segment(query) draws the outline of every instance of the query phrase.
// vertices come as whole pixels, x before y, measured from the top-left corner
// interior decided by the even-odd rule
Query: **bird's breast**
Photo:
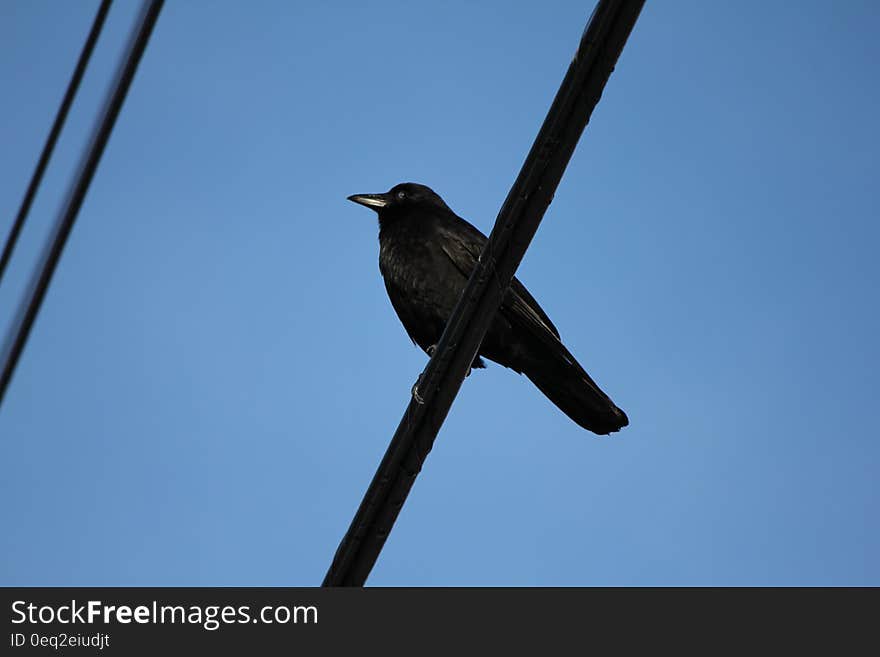
[[[439,241],[431,238],[430,232],[420,234],[399,234],[380,236],[379,268],[390,294],[397,294],[397,303],[409,306],[412,312],[421,316],[439,317],[445,320],[451,312],[465,284],[466,280],[456,268],[443,251]]]

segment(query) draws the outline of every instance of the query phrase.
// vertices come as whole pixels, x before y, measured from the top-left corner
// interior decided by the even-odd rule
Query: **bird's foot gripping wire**
[[[424,372],[422,372],[413,386],[411,392],[413,399],[420,405],[424,404],[424,400],[419,393],[419,387],[423,378]],[[425,350],[428,356],[432,357],[436,351],[436,344],[428,346]]]
[[[424,400],[421,396],[419,392],[419,386],[422,381],[423,377],[423,373],[420,373],[418,378],[411,390],[412,396],[416,403],[420,405],[424,404]]]
[[[419,387],[423,380],[424,372],[422,372],[413,386],[411,392],[413,398],[419,405],[423,405],[424,401],[419,392]],[[424,349],[429,357],[432,357],[436,351],[437,345],[433,344]]]

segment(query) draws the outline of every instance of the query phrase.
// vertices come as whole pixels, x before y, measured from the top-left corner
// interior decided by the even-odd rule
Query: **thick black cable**
[[[562,175],[644,4],[644,0],[600,0],[580,41],[579,47],[518,177],[505,200],[488,241],[437,346],[417,384],[423,404],[412,399],[323,581],[323,586],[361,586],[365,582],[385,542],[473,360],[511,280],[553,196]]]
[[[50,160],[56,143],[65,122],[69,110],[75,97],[113,0],[102,0],[94,19],[91,29],[88,35],[51,128],[15,219],[5,242],[0,261],[0,283],[2,283],[3,277],[16,245],[20,232],[23,227],[47,166]]]
[[[56,221],[55,228],[20,307],[16,320],[11,327],[4,343],[2,366],[0,373],[0,406],[14,371],[64,248],[66,242],[94,175],[162,7],[165,0],[145,0],[129,41],[126,52],[110,88],[102,110],[95,125],[89,145],[84,154],[61,211]]]

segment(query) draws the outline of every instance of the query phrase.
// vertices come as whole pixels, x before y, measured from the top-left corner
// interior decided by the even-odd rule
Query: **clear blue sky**
[[[534,138],[592,9],[592,3],[170,3],[166,4],[0,414],[0,585],[318,585],[398,422],[426,357],[409,342],[388,301],[378,271],[375,214],[344,200],[351,193],[383,191],[404,179],[430,184],[457,212],[488,232]],[[492,364],[467,380],[369,581],[373,585],[829,585],[880,584],[880,432],[877,427],[880,349],[878,193],[880,10],[874,2],[661,2],[649,0],[519,272],[580,360],[629,415],[632,425],[612,438],[594,438],[559,413],[526,379]],[[0,4],[0,229],[6,234],[98,3],[8,0]],[[0,318],[7,320],[64,189],[138,5],[115,5],[0,298]]]

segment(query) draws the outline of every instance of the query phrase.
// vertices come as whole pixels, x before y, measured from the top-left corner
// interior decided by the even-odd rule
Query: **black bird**
[[[380,249],[379,266],[391,302],[412,341],[431,355],[480,255],[487,239],[479,230],[453,212],[436,192],[426,186],[413,183],[400,183],[384,194],[351,195],[348,199],[378,212]],[[471,368],[485,367],[480,355],[527,376],[551,401],[580,426],[598,434],[613,433],[628,424],[628,418],[596,384],[561,342],[557,329],[523,285],[514,277]]]

